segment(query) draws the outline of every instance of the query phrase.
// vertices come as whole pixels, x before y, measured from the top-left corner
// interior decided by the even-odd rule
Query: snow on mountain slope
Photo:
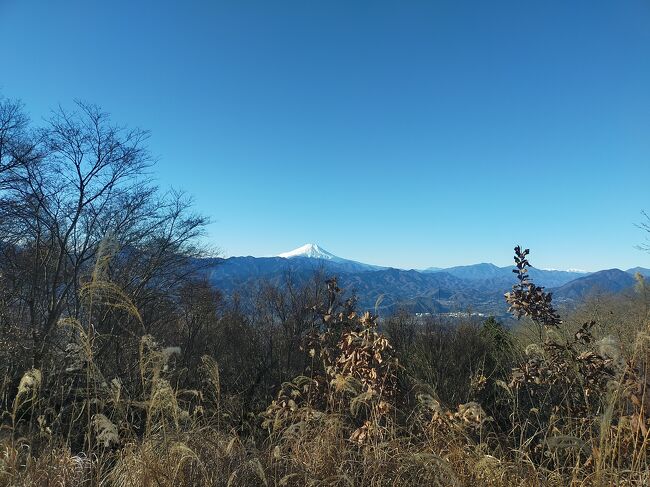
[[[384,267],[377,266],[363,263],[339,257],[329,252],[316,244],[309,243],[288,252],[280,253],[277,257],[289,259],[299,258],[318,259],[322,260],[337,266],[338,268],[350,271],[375,270],[384,269]]]
[[[276,257],[286,258],[301,257],[316,258],[334,261],[342,261],[346,260],[338,257],[323,249],[316,244],[309,243],[290,251],[280,254]]]
[[[586,270],[571,268],[565,270],[553,268],[539,268],[540,271],[562,272],[567,272],[577,274],[590,274],[591,272]]]

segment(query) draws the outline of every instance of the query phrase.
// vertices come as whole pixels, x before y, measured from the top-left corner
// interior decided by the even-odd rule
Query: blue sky
[[[650,255],[634,248],[646,238],[635,225],[650,208],[650,8],[648,0],[610,1],[481,2],[452,0],[443,2],[172,1],[0,0],[0,93],[23,100],[33,119],[40,120],[52,107],[78,98],[102,105],[119,122],[151,129],[150,150],[160,159],[156,172],[159,185],[179,187],[194,195],[198,209],[212,218],[208,238],[227,255],[273,255],[313,241],[335,254],[365,262],[403,267],[445,266],[486,261],[507,265],[516,242],[532,248],[532,263],[540,267],[596,269],[650,264]]]

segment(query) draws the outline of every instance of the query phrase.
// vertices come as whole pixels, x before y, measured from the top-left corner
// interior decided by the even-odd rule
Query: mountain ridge
[[[329,276],[337,275],[341,287],[358,296],[360,307],[387,313],[403,308],[422,313],[455,312],[469,310],[503,316],[508,312],[502,296],[517,282],[513,267],[499,267],[490,263],[483,263],[432,270],[401,269],[371,265],[337,256],[316,244],[306,244],[291,251],[282,253],[274,257],[236,257],[213,259],[207,264],[209,281],[224,291],[239,292],[262,282],[281,285],[289,279],[293,282],[305,282],[318,273]],[[567,304],[576,303],[595,292],[620,292],[634,285],[634,272],[650,273],[648,269],[638,267],[627,270],[613,269],[588,273],[532,268],[528,272],[533,281],[553,292],[558,301]]]

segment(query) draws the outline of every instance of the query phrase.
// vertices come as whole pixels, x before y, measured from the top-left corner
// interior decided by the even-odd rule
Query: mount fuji
[[[306,259],[319,259],[328,263],[334,263],[338,267],[346,271],[361,271],[386,269],[386,267],[377,266],[363,263],[357,261],[341,258],[329,252],[318,245],[312,243],[309,243],[290,251],[279,254],[276,257],[287,259],[305,258]]]
[[[316,244],[308,243],[291,251],[285,252],[278,255],[277,257],[286,258],[303,257],[325,259],[335,261],[345,261],[346,259],[340,258],[320,247]]]

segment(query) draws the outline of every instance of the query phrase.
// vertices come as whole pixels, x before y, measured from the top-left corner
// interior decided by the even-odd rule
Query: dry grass
[[[303,342],[308,364],[299,376],[282,384],[266,410],[234,415],[243,400],[223,391],[221,365],[212,357],[203,357],[196,371],[195,388],[182,388],[177,372],[181,349],[161,346],[153,336],[143,335],[134,348],[134,382],[102,372],[99,360],[103,339],[91,325],[68,319],[60,329],[68,339],[64,358],[45,369],[27,369],[13,389],[9,377],[2,380],[2,397],[9,397],[0,432],[0,486],[399,486],[428,486],[649,485],[650,401],[648,367],[650,363],[650,322],[647,314],[635,313],[635,321],[621,336],[636,338],[624,344],[608,329],[584,320],[582,325],[562,323],[544,289],[528,285],[523,263],[519,288],[509,297],[517,312],[534,320],[540,340],[514,352],[516,340],[491,355],[492,359],[507,355],[517,367],[502,378],[488,371],[484,356],[481,370],[472,370],[463,386],[476,400],[445,405],[432,386],[414,378],[400,359],[422,362],[411,354],[400,357],[371,314],[357,315],[352,301],[340,302],[335,281],[329,281],[326,302],[317,311],[322,321]],[[116,307],[120,294],[114,287],[101,285],[100,267],[82,296],[90,306],[115,309],[141,321],[130,300]],[[640,287],[636,303],[647,304],[645,289]]]

